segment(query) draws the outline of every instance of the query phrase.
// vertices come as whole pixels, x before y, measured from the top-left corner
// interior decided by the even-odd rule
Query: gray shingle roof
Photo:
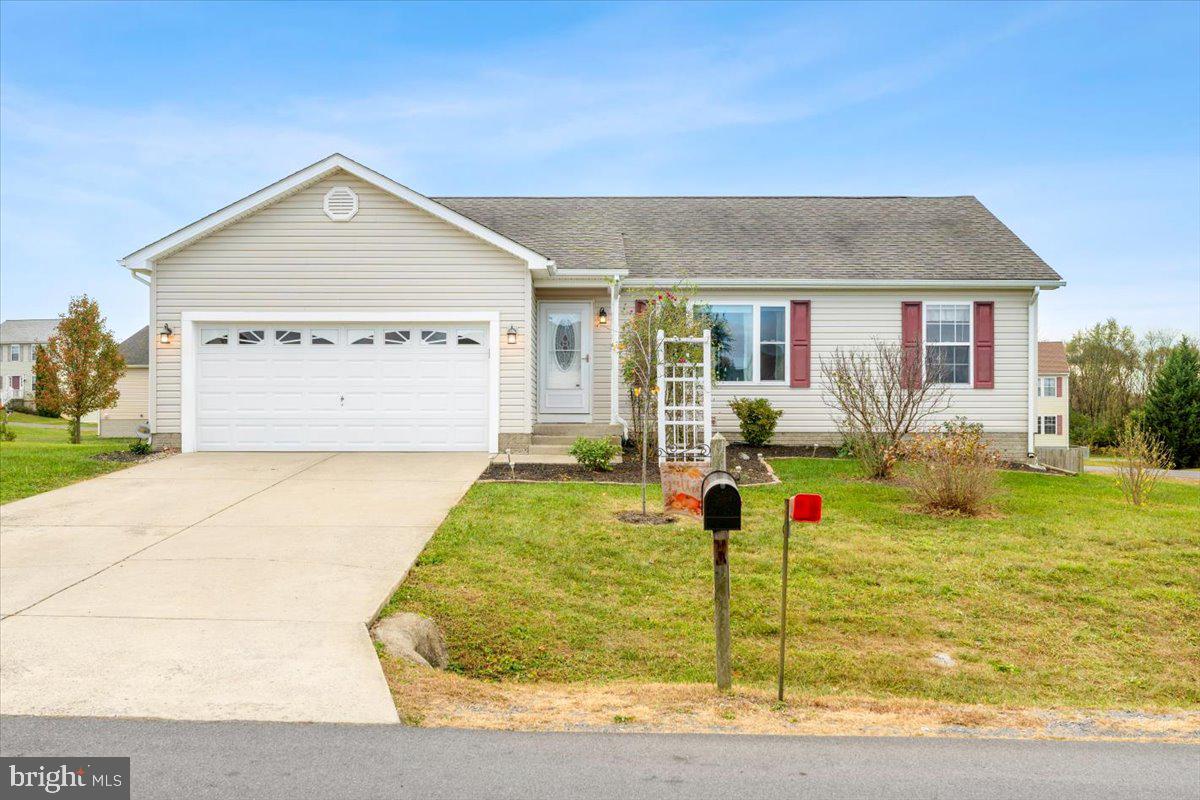
[[[0,343],[44,343],[54,334],[60,319],[16,319],[0,322]]]
[[[120,343],[118,348],[127,366],[148,366],[149,336],[149,327],[145,326]]]
[[[433,199],[555,261],[561,269],[584,268],[629,269],[631,277],[671,280],[687,277],[911,280],[1061,280],[1060,276],[973,196],[948,197],[446,197]]]

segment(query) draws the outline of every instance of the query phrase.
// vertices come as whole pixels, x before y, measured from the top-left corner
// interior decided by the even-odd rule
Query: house
[[[59,320],[55,319],[26,319],[6,320],[0,323],[0,378],[4,400],[15,398],[33,401],[34,365],[36,347],[44,344],[55,333]]]
[[[1069,447],[1069,433],[1069,367],[1064,343],[1060,341],[1043,341],[1038,343],[1038,360],[1035,447]]]
[[[100,412],[99,416],[98,433],[99,437],[132,437],[136,435],[138,426],[147,421],[149,417],[148,369],[149,359],[149,327],[145,326],[119,344],[118,349],[125,361],[126,371],[117,384],[119,396],[115,405]]]
[[[194,450],[522,450],[560,446],[576,433],[619,433],[629,416],[613,363],[622,323],[639,299],[684,280],[731,325],[728,378],[713,391],[717,429],[736,435],[737,425],[726,404],[733,396],[764,396],[783,410],[778,441],[829,444],[840,440],[824,391],[820,360],[838,347],[857,347],[884,338],[945,361],[952,403],[945,416],[962,415],[979,422],[1007,455],[1024,458],[1033,449],[1038,292],[1064,285],[1059,276],[973,197],[428,197],[336,153],[129,254],[120,262],[150,293],[149,415],[156,442]]]

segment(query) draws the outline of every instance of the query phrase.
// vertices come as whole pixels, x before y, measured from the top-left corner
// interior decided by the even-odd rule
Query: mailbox
[[[705,529],[715,531],[741,530],[741,497],[735,480],[731,474],[725,471],[718,470],[709,473],[703,480],[701,491],[702,497],[702,512]]]

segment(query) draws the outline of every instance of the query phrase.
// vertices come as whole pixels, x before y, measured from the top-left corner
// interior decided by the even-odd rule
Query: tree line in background
[[[1066,345],[1070,373],[1071,443],[1100,448],[1116,446],[1128,424],[1139,426],[1162,443],[1174,465],[1179,468],[1200,466],[1200,353],[1195,342],[1169,331],[1151,331],[1139,338],[1132,330],[1111,319],[1076,333]]]

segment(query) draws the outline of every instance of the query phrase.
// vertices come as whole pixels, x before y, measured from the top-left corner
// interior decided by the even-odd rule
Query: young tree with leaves
[[[1150,388],[1142,416],[1142,425],[1163,443],[1177,469],[1200,466],[1200,350],[1185,336],[1170,352],[1162,366],[1157,370],[1154,382]]]
[[[77,444],[81,441],[81,421],[86,414],[112,406],[118,398],[117,381],[125,374],[126,366],[113,335],[107,328],[97,303],[85,294],[71,300],[67,313],[61,316],[55,333],[45,344],[38,355],[37,391],[51,407],[59,408],[70,421],[70,442]]]
[[[1112,318],[1076,333],[1067,344],[1067,354],[1071,369],[1071,413],[1083,413],[1094,425],[1119,428],[1134,405],[1134,397],[1140,375],[1141,357],[1136,337],[1130,328],[1121,326]]]

